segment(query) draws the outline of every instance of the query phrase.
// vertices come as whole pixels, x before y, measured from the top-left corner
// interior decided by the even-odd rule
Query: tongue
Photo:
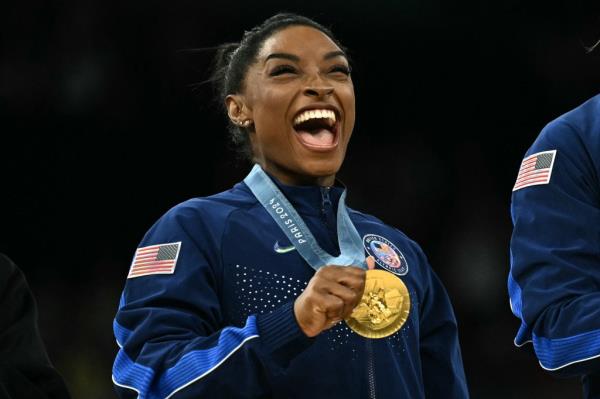
[[[334,134],[330,130],[326,129],[318,129],[310,132],[306,131],[297,131],[302,141],[309,145],[322,146],[329,146],[333,144],[334,140]]]

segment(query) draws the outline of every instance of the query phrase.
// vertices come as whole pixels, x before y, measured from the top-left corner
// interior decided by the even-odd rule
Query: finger
[[[350,314],[360,301],[363,295],[365,287],[365,273],[359,273],[360,277],[344,275],[346,276],[338,276],[338,282],[334,282],[327,280],[320,282],[318,289],[323,293],[330,293],[338,296],[344,300],[344,318]]]
[[[366,272],[362,269],[354,267],[338,266],[326,266],[327,270],[319,269],[324,271],[315,275],[311,281],[310,288],[314,289],[322,294],[332,293],[341,297],[345,303],[345,308],[349,307],[349,309],[344,309],[344,314],[346,314],[357,305],[363,295],[365,284]],[[350,289],[352,292],[344,290],[340,286]]]
[[[342,285],[346,286],[354,291],[361,297],[364,289],[366,278],[366,273],[361,269],[359,269],[362,273],[357,274],[340,276],[337,282]]]
[[[362,294],[364,283],[360,278],[350,277],[338,278],[342,282],[321,278],[315,280],[314,284],[311,288],[323,295],[332,294],[340,297],[345,302],[356,302]]]
[[[365,278],[366,272],[364,269],[352,266],[326,266],[318,270],[320,271],[314,276],[321,278],[340,283],[354,289],[360,288]]]
[[[329,265],[320,268],[315,275],[332,280],[336,281],[342,276],[350,275],[359,276],[363,275],[365,273],[364,269],[358,267],[352,266],[347,266]]]
[[[342,318],[346,318],[358,304],[362,296],[362,292],[358,292],[341,284],[336,284],[334,283],[327,286],[328,293],[342,299],[343,303]]]
[[[373,270],[375,267],[375,261],[373,257],[374,256],[368,256],[366,259],[367,266],[369,270]]]
[[[341,276],[337,281],[337,283],[345,286],[358,292],[363,290],[366,278],[365,280],[365,276],[364,274],[361,276]]]
[[[343,319],[344,311],[344,301],[340,297],[333,295],[329,294],[320,297],[321,301],[321,305],[324,310],[326,315],[329,322],[333,320],[339,320]]]

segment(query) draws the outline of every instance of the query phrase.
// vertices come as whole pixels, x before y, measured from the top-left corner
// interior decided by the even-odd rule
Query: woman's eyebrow
[[[338,50],[339,51],[333,51],[326,54],[325,53],[324,59],[327,60],[340,56],[346,58],[347,60],[347,58],[346,54],[342,51]]]
[[[295,62],[299,62],[301,58],[296,55],[288,53],[270,53],[266,58],[264,62],[266,62],[271,59],[285,59],[290,60]],[[342,51],[339,50],[326,53],[323,58],[324,60],[328,60],[332,58],[338,57],[342,57],[347,58],[346,54]]]
[[[272,53],[266,57],[265,62],[265,64],[268,60],[276,58],[283,59],[287,59],[292,61],[299,62],[300,58],[297,56],[292,54],[286,53]]]

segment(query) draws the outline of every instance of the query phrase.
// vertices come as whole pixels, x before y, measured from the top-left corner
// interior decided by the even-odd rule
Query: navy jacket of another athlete
[[[370,340],[357,335],[342,322],[314,338],[307,338],[296,323],[292,303],[303,290],[315,272],[294,249],[284,233],[243,182],[230,190],[210,197],[189,200],[171,209],[150,229],[140,244],[141,248],[168,243],[179,243],[174,273],[128,277],[114,324],[114,331],[120,348],[113,369],[113,380],[120,398],[408,398],[468,398],[468,393],[459,346],[455,316],[445,290],[433,272],[420,248],[403,234],[370,216],[349,209],[351,219],[361,236],[389,244],[402,263],[402,278],[410,291],[411,307],[408,320],[400,330],[387,338]],[[284,186],[276,183],[300,214],[322,248],[334,256],[339,254],[336,229],[336,211],[342,188]],[[376,256],[379,268],[386,264]]]
[[[546,153],[553,163],[539,164],[535,174],[527,173],[524,179],[518,179],[512,198],[512,216],[514,228],[511,244],[511,269],[508,283],[512,312],[522,320],[515,342],[519,346],[531,342],[541,365],[545,369],[566,376],[576,375],[584,376],[586,397],[600,397],[600,385],[593,376],[600,374],[600,96],[597,96],[548,124],[528,151],[521,170],[531,170],[526,163],[529,157]],[[535,176],[543,170],[550,171],[549,180]]]

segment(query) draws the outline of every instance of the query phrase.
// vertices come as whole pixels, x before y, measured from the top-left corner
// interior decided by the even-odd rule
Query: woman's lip
[[[314,103],[301,108],[297,111],[292,119],[292,123],[295,118],[302,113],[306,111],[315,110],[320,110],[324,109],[326,110],[330,110],[334,112],[336,116],[336,121],[340,121],[342,116],[341,110],[336,106],[332,104],[328,103]]]
[[[334,139],[332,144],[324,145],[318,145],[310,143],[305,142],[300,134],[294,129],[294,135],[301,144],[305,147],[312,151],[319,152],[328,152],[333,150],[337,148],[339,144],[340,128],[340,123],[336,122],[334,126],[333,135],[334,133]]]

